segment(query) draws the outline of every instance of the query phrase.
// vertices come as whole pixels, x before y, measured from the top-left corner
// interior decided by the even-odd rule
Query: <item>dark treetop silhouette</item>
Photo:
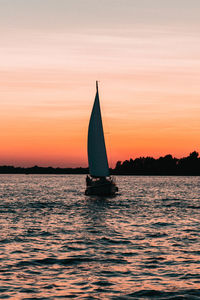
[[[124,162],[118,161],[115,168],[110,170],[110,174],[121,175],[196,175],[200,176],[200,160],[198,152],[194,151],[189,156],[178,159],[169,154],[163,157],[156,159],[152,157],[142,157],[134,159],[126,160]],[[36,166],[27,168],[8,166],[0,166],[0,173],[3,174],[66,174],[88,174],[88,168],[63,168],[41,167]]]
[[[115,174],[132,175],[200,175],[200,160],[198,152],[194,151],[189,156],[178,159],[173,157],[170,154],[160,158],[156,159],[152,157],[144,157],[136,158],[135,160],[131,159],[130,160],[126,160],[122,163],[123,162],[118,161],[114,170],[113,170]]]

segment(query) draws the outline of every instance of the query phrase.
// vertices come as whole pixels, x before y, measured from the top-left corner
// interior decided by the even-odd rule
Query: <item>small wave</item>
[[[53,234],[47,231],[41,231],[40,229],[36,229],[34,228],[32,229],[28,229],[27,232],[26,236],[29,237],[45,236],[49,236],[53,235]]]
[[[188,205],[187,208],[196,209],[200,209],[200,206],[198,205]]]
[[[5,238],[5,239],[0,240],[0,244],[4,244],[11,243],[13,241],[10,239]]]
[[[176,198],[163,198],[160,200],[165,201],[180,201],[180,199]]]
[[[42,209],[47,207],[50,208],[53,204],[54,206],[53,202],[50,202],[46,203],[48,202],[36,201],[31,201],[33,202],[29,202],[27,205],[27,207],[39,209]]]
[[[121,240],[110,238],[105,237],[101,238],[101,241],[105,242],[109,244],[131,244],[131,242],[127,240]]]
[[[198,273],[195,274],[189,273],[186,274],[181,277],[181,279],[200,279],[200,274]]]
[[[153,227],[163,227],[173,225],[173,223],[161,222],[157,222],[150,225]]]
[[[106,259],[101,259],[100,261],[104,263],[119,264],[125,264],[128,262],[126,260],[121,258],[119,259],[112,258],[108,258]]]
[[[111,286],[114,284],[106,280],[98,280],[100,281],[96,281],[92,283],[98,286],[103,286],[101,287],[106,286]]]
[[[92,262],[95,260],[87,257],[73,257],[71,258],[62,259],[50,258],[38,259],[34,260],[22,261],[16,264],[16,267],[30,266],[33,265],[55,265],[53,264],[61,265],[65,265],[63,266],[70,265],[74,265],[84,263]]]
[[[34,288],[22,288],[18,290],[21,292],[19,293],[25,293],[30,294],[35,293],[35,294],[40,292],[36,289]]]
[[[10,288],[5,286],[1,286],[0,289],[0,293],[4,293],[10,290]]]
[[[161,300],[184,299],[199,299],[200,294],[200,290],[194,289],[189,290],[176,291],[172,292],[172,291],[167,292],[156,290],[143,290],[137,291],[133,293],[124,295],[125,296],[118,297],[114,297],[111,299],[119,299],[123,300],[127,299],[157,299]]]
[[[147,237],[154,238],[166,237],[168,235],[166,233],[156,232],[157,233],[152,233],[146,234]]]

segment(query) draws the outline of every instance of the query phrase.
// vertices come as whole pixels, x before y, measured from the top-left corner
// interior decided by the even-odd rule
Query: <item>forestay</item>
[[[99,177],[104,176],[109,176],[109,170],[107,157],[105,143],[101,113],[99,99],[98,87],[98,83],[96,81],[96,87],[97,89],[94,103],[90,119],[88,131],[88,156],[89,168],[89,172],[91,176]]]

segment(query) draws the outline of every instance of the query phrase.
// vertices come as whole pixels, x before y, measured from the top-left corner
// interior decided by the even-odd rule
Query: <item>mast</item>
[[[88,133],[88,153],[89,171],[90,175],[96,177],[104,177],[109,176],[109,170],[106,149],[104,135],[102,120],[101,113],[99,98],[98,85],[98,81],[96,81],[96,94],[92,111],[89,124]]]

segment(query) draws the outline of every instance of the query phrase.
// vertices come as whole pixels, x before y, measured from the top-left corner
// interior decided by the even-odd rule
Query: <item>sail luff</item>
[[[102,120],[100,106],[98,88],[98,82],[96,82],[96,94],[92,111],[89,124],[88,133],[88,153],[89,171],[90,175],[96,177],[100,177],[109,176],[109,170],[107,156],[104,136]]]

